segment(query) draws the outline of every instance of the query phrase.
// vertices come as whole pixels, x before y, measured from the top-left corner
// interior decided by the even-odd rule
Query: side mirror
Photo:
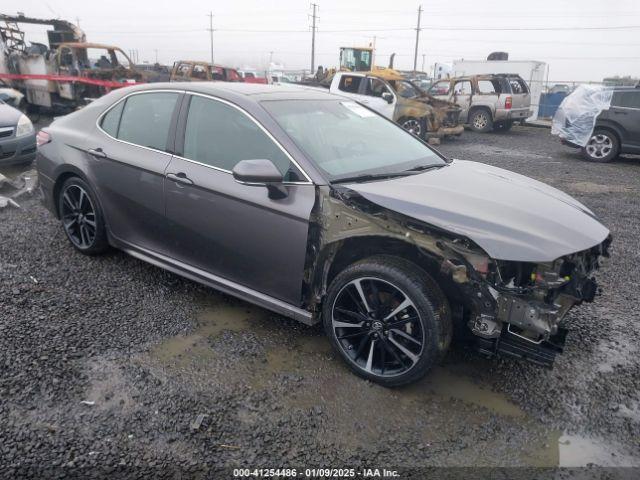
[[[388,92],[384,92],[383,94],[382,92],[382,97],[386,102],[390,104],[393,103],[394,99],[394,95]]]
[[[283,180],[283,175],[271,161],[266,159],[258,159],[254,160],[243,160],[237,163],[233,169],[232,173],[235,180],[241,183],[254,184],[260,184],[281,183]]]
[[[276,167],[271,160],[263,159],[258,159],[254,160],[243,160],[237,163],[232,171],[232,175],[237,182],[248,185],[259,186],[266,186],[268,191],[269,198],[274,199],[281,199],[287,197],[288,193],[286,186],[282,185],[283,179],[283,175]]]

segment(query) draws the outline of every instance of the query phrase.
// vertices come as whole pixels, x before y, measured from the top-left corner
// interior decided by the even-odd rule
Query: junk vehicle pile
[[[87,43],[85,34],[81,29],[67,21],[54,19],[39,19],[22,16],[0,15],[0,19],[3,23],[0,27],[0,78],[10,86],[24,93],[28,104],[60,111],[69,111],[107,93],[112,89],[145,80],[143,74],[136,70],[128,57],[119,47],[94,43]],[[19,24],[52,26],[52,29],[47,31],[48,45],[32,42],[27,43],[24,32]]]

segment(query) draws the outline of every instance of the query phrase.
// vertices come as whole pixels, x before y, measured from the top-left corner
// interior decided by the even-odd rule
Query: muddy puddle
[[[469,375],[465,364],[447,364],[435,368],[425,379],[404,388],[387,389],[355,377],[332,351],[329,342],[318,329],[294,325],[261,308],[213,294],[204,301],[194,322],[195,328],[191,333],[171,338],[151,349],[149,357],[163,368],[185,368],[179,372],[169,372],[179,382],[193,382],[207,388],[233,380],[254,391],[282,388],[278,401],[286,411],[306,411],[317,408],[326,413],[324,427],[330,440],[346,447],[374,443],[388,433],[389,425],[371,419],[394,416],[393,430],[416,436],[426,445],[457,441],[460,431],[496,422],[528,433],[513,444],[498,437],[484,440],[482,458],[491,458],[490,451],[502,452],[495,461],[537,466],[581,466],[593,463],[600,465],[639,465],[638,460],[624,453],[622,448],[593,439],[550,430],[529,416],[505,395]],[[223,368],[215,368],[230,355],[229,348],[241,348],[246,340],[252,355],[238,357]],[[296,378],[293,386],[282,387],[285,379]],[[475,456],[477,447],[467,453]],[[198,374],[190,370],[196,364]]]

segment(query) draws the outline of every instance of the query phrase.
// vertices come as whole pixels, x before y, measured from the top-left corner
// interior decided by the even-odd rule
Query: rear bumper
[[[36,156],[36,138],[35,133],[32,135],[28,135],[17,138],[13,137],[0,140],[0,166],[28,163],[32,162]]]
[[[521,108],[519,109],[497,109],[495,115],[495,120],[499,121],[502,120],[518,121],[523,120],[532,116],[533,112],[528,108]]]

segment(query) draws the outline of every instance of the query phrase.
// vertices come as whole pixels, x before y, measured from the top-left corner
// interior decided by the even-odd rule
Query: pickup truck
[[[518,74],[490,74],[451,78],[438,81],[432,85],[428,91],[435,98],[452,102],[459,105],[462,109],[460,118],[462,122],[468,124],[471,129],[478,132],[487,132],[495,130],[509,130],[516,121],[522,122],[532,115],[530,90],[525,81]]]
[[[369,72],[336,72],[329,87],[331,93],[347,97],[357,101],[384,116],[396,122],[404,128],[422,139],[437,138],[462,134],[464,127],[459,121],[460,107],[451,102],[434,98],[406,79],[396,71],[388,69],[382,69]]]

